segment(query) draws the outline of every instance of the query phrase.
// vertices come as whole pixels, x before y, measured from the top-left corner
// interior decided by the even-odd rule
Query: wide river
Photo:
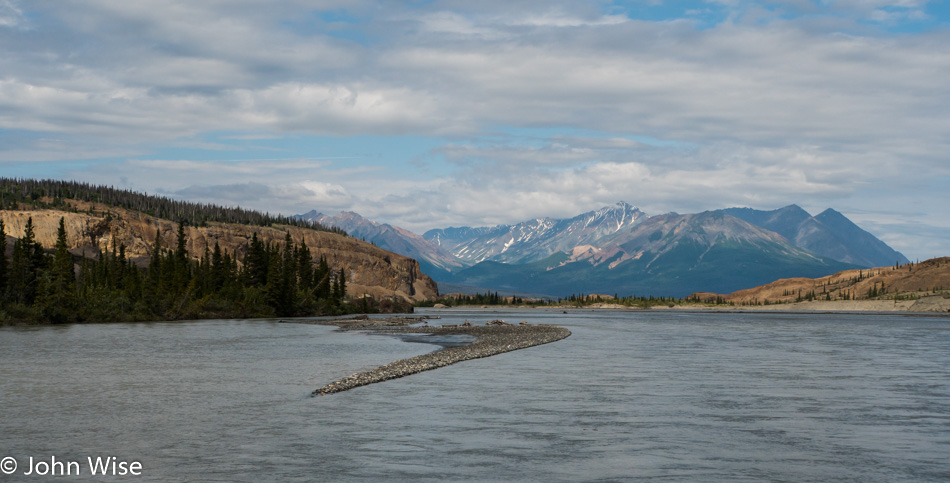
[[[438,349],[431,344],[407,342],[397,337],[335,332],[332,327],[282,323],[271,320],[152,323],[0,328],[0,457],[5,471],[18,466],[1,481],[338,481],[342,480],[521,481],[950,481],[950,318],[852,314],[710,313],[670,311],[426,311],[446,324],[502,318],[510,322],[553,323],[568,327],[574,335],[556,343],[502,354],[328,396],[311,397],[309,392],[335,379],[398,359]],[[138,476],[93,477],[86,459],[108,457],[142,465]],[[57,468],[73,470],[70,477],[51,476]],[[52,460],[80,464],[50,466]]]

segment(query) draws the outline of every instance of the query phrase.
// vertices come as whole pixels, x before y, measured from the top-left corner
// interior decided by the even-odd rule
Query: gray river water
[[[309,392],[339,377],[438,348],[385,336],[335,332],[331,327],[263,321],[215,321],[0,328],[0,458],[12,458],[18,467],[1,481],[303,481],[380,480],[481,481],[950,481],[950,319],[895,315],[698,313],[666,311],[520,311],[429,311],[446,324],[502,318],[510,322],[555,323],[568,327],[574,335],[555,343],[463,363],[330,396],[310,397]],[[142,465],[138,475],[92,475],[86,459],[109,458]],[[57,468],[73,470],[69,475],[53,476]]]

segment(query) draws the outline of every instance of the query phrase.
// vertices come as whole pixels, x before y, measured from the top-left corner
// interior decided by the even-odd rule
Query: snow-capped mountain
[[[574,246],[572,250],[556,253],[544,259],[520,264],[503,263],[487,260],[437,281],[516,292],[524,292],[563,296],[579,293],[592,293],[682,296],[709,288],[712,292],[737,287],[750,287],[789,277],[826,275],[855,266],[818,256],[793,245],[781,235],[720,212],[681,215],[673,213],[648,217],[628,229],[611,234],[609,242]]]
[[[567,219],[540,218],[515,224],[486,227],[453,227],[428,231],[421,237],[398,227],[376,223],[348,211],[331,217],[314,212],[299,217],[338,227],[385,249],[418,259],[425,273],[441,284],[451,284],[455,290],[461,287],[558,296],[584,292],[683,296],[698,291],[726,293],[791,277],[818,277],[850,268],[888,265],[905,258],[843,216],[830,209],[815,217],[794,205],[770,212],[741,208],[682,215],[674,213],[651,216],[626,203],[622,202]],[[886,256],[890,261],[879,263]]]
[[[604,245],[617,236],[629,231],[645,218],[645,214],[637,208],[621,201],[615,205],[567,219],[540,218],[511,225],[501,225],[485,228],[462,227],[431,230],[423,234],[423,238],[447,250],[460,259],[472,264],[487,261],[519,264],[543,259],[560,252],[571,252],[577,247],[589,245]]]

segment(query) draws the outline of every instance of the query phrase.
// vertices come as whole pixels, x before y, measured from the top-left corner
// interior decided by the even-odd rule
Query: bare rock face
[[[436,283],[421,272],[417,261],[379,248],[369,243],[338,234],[290,226],[262,227],[236,224],[211,222],[204,226],[186,226],[187,249],[192,258],[199,258],[218,243],[222,250],[243,261],[254,232],[263,243],[283,244],[287,232],[296,244],[305,242],[316,259],[325,256],[332,270],[346,269],[347,291],[353,296],[371,295],[378,298],[394,297],[405,300],[416,301],[437,298],[438,292]],[[151,254],[157,231],[163,247],[174,247],[177,239],[177,224],[171,221],[152,217],[143,213],[112,207],[76,203],[77,208],[90,212],[70,212],[51,210],[0,211],[7,235],[18,238],[22,237],[28,218],[32,217],[36,240],[48,249],[54,247],[60,218],[63,218],[71,251],[76,254],[94,255],[97,250],[108,251],[114,246],[124,245],[127,257],[142,264],[146,263]]]
[[[935,296],[924,297],[919,299],[911,306],[909,310],[915,312],[941,312],[943,313],[950,312],[950,295],[933,295]]]

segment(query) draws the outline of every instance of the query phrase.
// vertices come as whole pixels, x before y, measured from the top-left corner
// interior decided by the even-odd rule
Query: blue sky
[[[506,223],[545,216],[570,216],[624,200],[651,214],[745,206],[769,210],[796,203],[814,214],[832,206],[912,259],[950,255],[950,135],[950,4],[926,0],[650,1],[388,1],[356,0],[224,1],[0,0],[0,175],[76,179],[198,201],[244,206],[287,214],[349,210],[419,232],[436,227]]]

